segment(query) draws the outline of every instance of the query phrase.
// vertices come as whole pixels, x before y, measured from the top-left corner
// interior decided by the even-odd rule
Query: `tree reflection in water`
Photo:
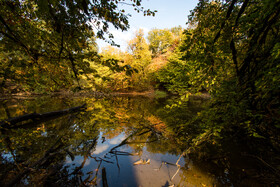
[[[174,105],[174,99],[152,99],[142,98],[117,97],[100,99],[90,98],[36,98],[21,100],[9,100],[1,101],[1,119],[12,117],[34,112],[44,112],[77,106],[87,102],[87,110],[70,114],[54,119],[27,126],[21,126],[20,128],[8,129],[1,128],[1,171],[0,178],[2,185],[11,185],[16,184],[29,185],[85,186],[105,185],[112,186],[165,186],[174,184],[184,186],[208,185],[225,184],[225,180],[221,180],[208,170],[202,167],[198,167],[185,153],[188,141],[195,132],[199,131],[198,127],[185,125],[203,107],[204,102],[198,99],[189,101],[180,105]],[[228,177],[224,175],[219,177],[223,178]],[[231,185],[231,180],[226,183]]]

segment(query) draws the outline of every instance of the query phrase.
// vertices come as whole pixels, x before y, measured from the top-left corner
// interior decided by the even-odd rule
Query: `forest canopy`
[[[1,59],[1,89],[5,86],[6,81],[9,80],[24,84],[23,90],[29,90],[38,86],[39,91],[47,90],[52,91],[63,88],[68,88],[73,84],[74,79],[77,87],[81,88],[80,81],[80,75],[85,75],[89,73],[94,73],[89,64],[85,59],[98,62],[100,59],[97,53],[97,46],[95,42],[96,38],[100,38],[105,40],[113,45],[118,45],[112,40],[114,36],[109,31],[110,25],[117,29],[124,31],[129,28],[128,20],[130,16],[124,9],[121,9],[117,6],[120,4],[134,7],[135,11],[143,13],[145,15],[155,15],[154,11],[144,9],[141,5],[141,1],[107,1],[93,0],[95,1],[83,0],[72,1],[64,0],[35,0],[16,1],[11,0],[1,1],[0,19]]]

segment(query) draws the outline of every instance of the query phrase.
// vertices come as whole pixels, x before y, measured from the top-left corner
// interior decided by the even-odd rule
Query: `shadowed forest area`
[[[152,154],[177,155],[179,160],[163,161],[157,171],[163,171],[159,178],[163,179],[165,165],[176,168],[167,181],[161,180],[153,186],[184,186],[276,186],[280,184],[280,9],[280,0],[200,0],[187,19],[186,29],[180,26],[171,28],[150,30],[146,38],[143,30],[139,29],[128,43],[127,51],[120,50],[114,40],[115,36],[110,33],[110,28],[128,31],[130,16],[125,7],[130,8],[144,16],[157,16],[157,11],[142,6],[142,0],[1,0],[0,19],[0,136],[1,164],[0,184],[8,186],[18,184],[93,186],[112,186],[111,179],[118,187],[126,183],[123,178],[115,179],[115,175],[109,171],[109,165],[113,163],[112,170],[120,172],[125,161],[117,161],[120,155],[128,157],[139,156],[139,162],[131,159],[138,168],[147,165],[154,166]],[[142,176],[135,171],[135,181],[131,180],[126,184],[134,186],[141,185],[152,186],[140,180]],[[106,140],[111,143],[106,144],[107,156],[94,156]],[[85,170],[88,158],[95,161],[94,172]],[[103,39],[111,45],[100,50],[96,42],[97,39]],[[119,144],[112,143],[115,137],[121,138]],[[74,170],[71,164],[79,164]],[[122,146],[130,146],[123,150]]]

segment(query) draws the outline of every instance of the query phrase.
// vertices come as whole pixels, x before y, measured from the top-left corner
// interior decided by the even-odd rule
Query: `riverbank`
[[[10,144],[2,143],[3,153],[15,153],[21,160],[15,163],[11,157],[3,157],[0,181],[5,183],[27,181],[38,186],[58,182],[62,186],[67,184],[71,186],[67,177],[63,178],[59,176],[79,175],[73,171],[83,173],[82,181],[86,181],[87,177],[92,178],[100,164],[100,168],[106,168],[108,183],[116,184],[113,180],[117,179],[119,185],[126,184],[132,186],[152,186],[147,183],[163,185],[169,179],[169,184],[191,186],[202,184],[206,186],[275,186],[279,181],[277,177],[278,173],[277,153],[267,148],[265,140],[261,139],[257,142],[255,138],[246,136],[245,134],[232,136],[232,132],[223,133],[223,138],[215,143],[211,137],[204,139],[194,146],[195,151],[188,153],[187,149],[204,128],[203,120],[193,124],[193,119],[197,118],[198,112],[202,112],[208,101],[200,100],[197,95],[190,96],[188,101],[183,101],[179,98],[175,99],[164,98],[160,100],[147,99],[134,93],[134,97],[127,96],[123,93],[118,96],[98,99],[90,97],[71,97],[71,95],[64,97],[57,96],[53,97],[31,97],[24,99],[7,99],[7,102],[0,102],[1,119],[35,113],[47,114],[87,104],[87,111],[49,119],[42,123],[38,120],[34,120],[29,127],[6,130],[1,135],[0,140],[7,143],[7,136]],[[16,177],[20,175],[16,165],[30,161],[29,169],[25,176]],[[40,167],[41,161],[48,164],[44,165],[46,172],[42,171]],[[53,170],[52,165],[62,169]],[[12,146],[13,150],[9,150],[8,144]],[[142,162],[150,160],[148,165]],[[50,152],[51,156],[43,156]],[[174,104],[175,107],[165,107]],[[52,171],[54,175],[47,175]],[[136,165],[140,160],[142,164]],[[87,155],[81,158],[81,154]],[[131,174],[128,181],[128,173]],[[138,176],[137,180],[132,176]],[[56,148],[54,152],[53,151],[52,147]]]
[[[95,97],[97,98],[104,97],[112,95],[107,93],[95,91],[78,91],[80,92],[67,91],[63,90],[63,91],[54,92],[44,93],[39,93],[25,92],[13,93],[9,94],[5,93],[6,94],[0,94],[0,99],[15,98],[22,98],[39,97],[45,96],[62,97],[69,97],[67,96],[75,97],[79,97],[83,96],[90,97]]]
[[[136,91],[132,90],[132,91],[119,92],[115,92],[107,93],[99,91],[93,91],[83,90],[76,92],[71,91],[67,90],[62,90],[57,92],[41,93],[24,92],[14,93],[10,93],[0,94],[0,100],[2,99],[15,98],[21,98],[23,99],[33,97],[51,96],[52,97],[70,97],[68,96],[75,97],[93,97],[97,98],[110,97],[122,96],[137,97],[142,96],[140,97],[155,98],[164,98],[172,95],[175,96],[179,96],[176,94],[171,94],[167,92],[159,90],[151,89],[150,90],[144,91]],[[196,94],[190,94],[192,97],[202,99],[210,99],[211,97],[209,93],[198,93]]]

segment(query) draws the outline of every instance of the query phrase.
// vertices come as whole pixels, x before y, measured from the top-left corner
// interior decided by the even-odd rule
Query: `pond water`
[[[0,120],[35,112],[42,113],[64,109],[87,104],[87,109],[58,117],[27,123],[12,129],[1,128],[0,146],[1,158],[0,184],[5,185],[65,186],[139,186],[143,187],[156,186],[234,186],[240,182],[240,169],[236,172],[223,166],[218,167],[219,163],[215,165],[192,158],[185,154],[187,146],[184,142],[195,130],[194,126],[182,134],[179,128],[193,118],[204,106],[207,100],[194,98],[182,103],[172,98],[163,98],[153,99],[142,97],[117,97],[100,99],[83,97],[77,98],[40,97],[36,98],[0,100]]]

